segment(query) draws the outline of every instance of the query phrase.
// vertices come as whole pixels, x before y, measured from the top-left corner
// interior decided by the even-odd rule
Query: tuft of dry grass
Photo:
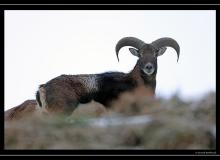
[[[157,99],[151,96],[151,93],[143,88],[139,88],[135,91],[122,94],[118,100],[112,103],[111,109],[106,109],[101,104],[94,102],[80,106],[69,118],[61,117],[42,116],[38,114],[34,114],[30,117],[24,117],[15,121],[5,121],[5,149],[164,149],[216,149],[216,94],[212,92],[208,94],[198,101],[185,102],[175,95],[168,100],[162,99]],[[150,118],[150,121],[143,121],[144,117]]]

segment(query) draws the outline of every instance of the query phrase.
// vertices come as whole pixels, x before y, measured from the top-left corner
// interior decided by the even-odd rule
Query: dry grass
[[[5,149],[216,149],[216,137],[215,133],[216,123],[216,93],[208,93],[204,98],[199,101],[183,102],[177,95],[168,100],[152,98],[148,92],[144,88],[140,88],[133,93],[126,93],[122,95],[118,101],[112,103],[112,109],[106,109],[100,104],[93,102],[80,107],[79,109],[74,112],[72,116],[68,118],[60,117],[39,116],[38,114],[33,114],[32,118],[28,117],[15,121],[5,122]],[[151,121],[145,123],[127,124],[109,125],[108,123],[104,126],[93,125],[92,121],[102,121],[100,118],[110,117],[117,118],[121,117],[126,120],[126,118],[133,118],[140,115],[150,117]],[[145,96],[144,95],[149,94],[150,99]]]

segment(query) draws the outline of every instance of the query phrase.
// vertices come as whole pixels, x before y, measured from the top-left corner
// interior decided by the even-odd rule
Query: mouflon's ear
[[[137,49],[133,48],[129,48],[129,51],[135,56],[140,57],[141,55]]]
[[[160,48],[157,52],[156,55],[156,56],[160,56],[164,54],[167,48],[165,47]]]

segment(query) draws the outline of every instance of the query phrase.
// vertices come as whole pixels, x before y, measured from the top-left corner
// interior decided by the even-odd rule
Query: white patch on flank
[[[84,75],[80,76],[79,77],[80,81],[81,81],[87,90],[89,92],[93,91],[97,91],[98,89],[97,76],[95,75],[90,75],[82,76]]]
[[[40,112],[43,113],[48,113],[47,109],[45,108],[47,108],[46,97],[46,93],[44,88],[42,87],[40,87],[39,90],[40,100],[42,105],[41,108],[39,104],[38,103],[38,108],[40,108]]]

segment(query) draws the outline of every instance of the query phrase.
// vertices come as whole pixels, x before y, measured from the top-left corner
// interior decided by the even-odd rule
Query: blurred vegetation
[[[106,109],[101,105],[94,102],[80,106],[69,118],[59,117],[41,116],[37,114],[32,115],[16,121],[5,122],[5,149],[216,149],[216,94],[213,92],[209,93],[199,100],[186,102],[182,100],[176,95],[169,99],[157,98],[159,99],[147,98],[145,89],[140,89],[132,93],[126,93],[120,96],[119,100],[112,103],[112,107],[110,109]],[[148,117],[152,120],[148,122],[118,124],[110,125],[106,122],[103,126],[93,124],[93,121],[100,122],[105,118],[110,118],[114,119],[114,117],[129,118],[138,117],[137,116]]]

